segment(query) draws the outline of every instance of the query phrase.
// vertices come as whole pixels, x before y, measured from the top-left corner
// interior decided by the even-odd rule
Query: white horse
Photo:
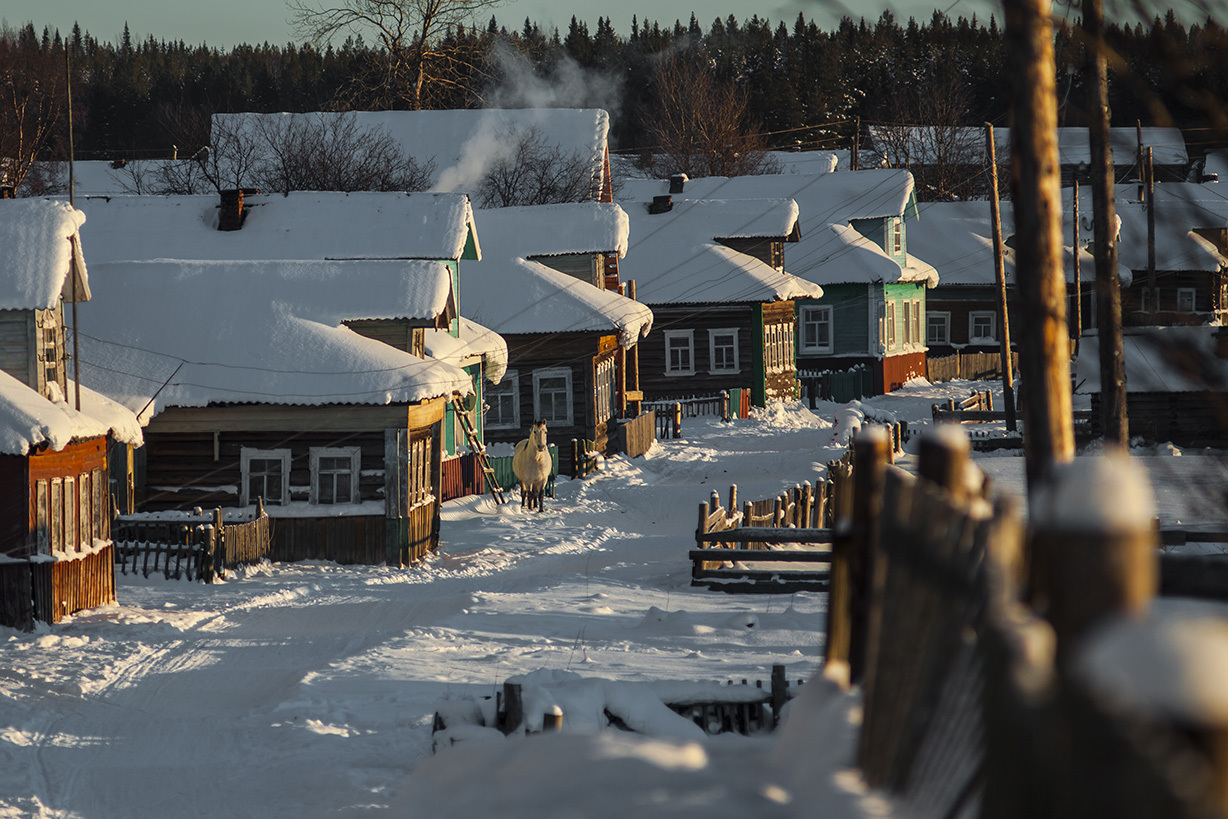
[[[513,459],[513,470],[520,484],[522,506],[542,512],[544,491],[552,468],[552,461],[548,447],[546,421],[538,420],[532,425],[529,438],[523,440],[516,444]]]

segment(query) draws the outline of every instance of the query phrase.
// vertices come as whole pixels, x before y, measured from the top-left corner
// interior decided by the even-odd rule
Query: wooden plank
[[[782,528],[749,526],[751,527],[741,527],[716,534],[705,535],[696,539],[705,542],[757,542],[774,544],[789,543],[831,543],[834,530],[826,528]]]
[[[688,551],[688,559],[693,561],[716,562],[792,563],[831,563],[831,552],[755,550],[733,549],[697,549]],[[721,537],[719,532],[716,537]]]

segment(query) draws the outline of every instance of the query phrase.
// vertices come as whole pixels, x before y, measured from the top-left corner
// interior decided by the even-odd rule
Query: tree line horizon
[[[328,44],[240,45],[224,49],[150,37],[134,43],[126,24],[119,42],[103,42],[75,25],[65,38],[57,28],[0,28],[0,89],[13,99],[0,101],[0,129],[16,116],[10,109],[30,77],[42,77],[43,106],[64,105],[50,86],[63,82],[66,49],[71,57],[75,153],[80,159],[184,157],[207,143],[209,118],[213,113],[430,108],[481,108],[505,86],[528,77],[548,87],[568,65],[612,87],[612,148],[645,155],[660,147],[658,100],[668,75],[661,65],[680,62],[705,75],[711,86],[743,101],[738,127],[757,136],[752,145],[780,149],[851,149],[868,124],[927,124],[940,116],[949,125],[1009,124],[1004,32],[996,18],[950,17],[938,10],[927,20],[901,22],[888,10],[875,21],[846,17],[829,30],[800,14],[791,24],[759,17],[715,19],[705,30],[694,15],[671,26],[633,19],[629,36],[618,34],[609,18],[600,17],[594,31],[574,17],[566,30],[546,30],[529,19],[510,29],[493,14],[485,25],[450,24],[438,36],[438,54],[417,97],[388,86],[388,52],[356,35]],[[1111,111],[1114,126],[1173,126],[1183,129],[1193,153],[1228,144],[1228,121],[1222,103],[1228,96],[1228,30],[1212,19],[1186,26],[1171,9],[1146,24],[1108,24]],[[1084,47],[1077,22],[1058,20],[1055,40],[1060,125],[1085,125]],[[46,139],[40,159],[62,158],[67,152],[63,122]],[[584,100],[559,97],[556,102],[584,108]]]

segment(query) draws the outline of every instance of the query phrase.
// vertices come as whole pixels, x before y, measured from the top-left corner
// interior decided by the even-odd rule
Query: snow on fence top
[[[103,436],[111,432],[118,441],[138,446],[143,441],[140,426],[132,412],[90,389],[81,387],[81,412],[62,396],[53,402],[12,376],[0,370],[0,455],[26,455],[35,447],[46,443],[52,450],[60,450],[73,440]],[[70,381],[68,387],[70,397],[75,393],[75,384]]]
[[[72,299],[70,271],[75,272],[78,301],[87,301],[90,297],[88,278],[80,244],[79,228],[85,222],[85,215],[65,202],[39,199],[0,200],[0,309],[11,310],[46,309],[56,307],[62,294],[67,301]]]
[[[1052,479],[1038,488],[1032,501],[1031,520],[1047,530],[1093,534],[1147,530],[1152,526],[1156,512],[1154,498],[1146,470],[1126,455],[1107,454],[1102,456],[1085,456],[1054,467]]]
[[[641,303],[550,268],[543,264],[517,257],[506,258],[490,250],[482,263],[468,265],[462,278],[462,303],[464,312],[503,334],[576,332],[581,331],[618,332],[622,346],[632,346],[651,329],[653,317],[650,309]]]
[[[247,196],[245,200],[246,218],[240,231],[218,231],[219,198],[215,196],[131,196],[83,199],[80,206],[90,218],[84,232],[91,259],[96,262],[160,259],[214,260],[339,259],[461,259],[471,238],[474,255],[479,250],[472,209],[466,195],[388,192],[293,192],[288,195]]]
[[[407,155],[424,164],[433,162],[432,186],[439,191],[472,191],[492,164],[513,149],[516,136],[536,131],[550,148],[557,148],[565,155],[577,155],[588,163],[593,184],[593,199],[598,198],[605,175],[605,159],[609,129],[609,114],[601,109],[527,108],[523,109],[439,110],[285,114],[238,113],[213,115],[213,125],[233,133],[256,132],[262,120],[273,121],[296,117],[320,120],[332,117],[353,117],[361,130],[381,130],[397,141]]]
[[[443,330],[427,330],[425,334],[425,352],[429,357],[460,367],[466,365],[470,357],[480,357],[484,365],[484,377],[498,385],[506,371],[508,360],[507,342],[497,333],[469,319],[463,317],[459,320],[460,338],[453,337]]]
[[[650,304],[758,302],[822,296],[822,287],[777,269],[756,258],[720,244],[717,239],[752,238],[784,239],[796,232],[797,206],[789,200],[685,201],[674,201],[668,211],[653,214],[643,202],[625,202],[631,222],[631,245],[623,265],[626,277],[637,280],[637,299]]]
[[[1228,384],[1228,360],[1217,355],[1217,326],[1195,326],[1191,327],[1151,327],[1130,332],[1123,336],[1123,350],[1127,392],[1195,392],[1213,390],[1223,392]],[[1092,333],[1083,336],[1075,366],[1075,380],[1080,393],[1101,393],[1099,339]]]
[[[367,318],[432,317],[446,304],[451,280],[445,264],[419,261],[160,262],[95,265],[95,275],[103,284],[88,313],[81,313],[82,375],[115,400],[140,413],[143,423],[167,406],[202,406],[212,403],[261,403],[306,405],[410,403],[437,396],[472,392],[466,373],[447,363],[421,358],[355,333],[340,322]]]

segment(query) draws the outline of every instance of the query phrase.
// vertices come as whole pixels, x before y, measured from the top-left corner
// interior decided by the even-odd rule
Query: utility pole
[[[69,273],[71,280],[71,311],[73,326],[73,376],[75,391],[75,409],[79,412],[81,408],[81,393],[79,369],[80,355],[78,328],[78,303],[77,270],[79,266],[76,259],[77,243],[72,242],[72,260]],[[65,71],[67,102],[68,145],[69,153],[69,184],[70,206],[75,209],[75,159],[73,142],[72,91],[72,80],[70,56],[71,49],[65,42]]]
[[[1073,229],[1072,246],[1074,262],[1074,308],[1073,337],[1075,341],[1075,350],[1077,351],[1082,332],[1081,276],[1080,255],[1080,205],[1079,201],[1080,187],[1077,167],[1073,183]]]
[[[1074,452],[1069,337],[1066,319],[1066,293],[1062,246],[1060,181],[1057,139],[1057,105],[1051,4],[1046,0],[1005,0],[1007,72],[1011,79],[1012,143],[1012,175],[1016,238],[1016,283],[1022,315],[1021,366],[1025,380],[1024,402],[1026,472],[1029,494],[1037,490],[1055,465],[1072,460]]]
[[[1145,171],[1146,191],[1148,268],[1148,279],[1147,286],[1150,293],[1149,300],[1150,323],[1154,325],[1158,323],[1156,316],[1159,302],[1156,275],[1155,211],[1153,154],[1152,147],[1148,146],[1146,150]]]
[[[1013,366],[1010,335],[1009,315],[1004,265],[1004,257],[1000,213],[1000,203],[993,124],[987,123],[985,127],[986,149],[989,161],[991,183],[990,200],[993,252],[996,282],[998,290],[998,319],[1001,330],[999,335],[1000,357],[1007,430],[1014,432],[1017,428],[1016,410],[1013,383]]]
[[[1114,196],[1115,177],[1109,130],[1108,81],[1103,0],[1083,0],[1082,28],[1086,36],[1087,71],[1088,79],[1089,144],[1091,151],[1090,175],[1093,195],[1094,249],[1096,277],[1097,332],[1099,342],[1101,395],[1101,424],[1106,446],[1124,448],[1128,441],[1128,419],[1126,402],[1120,283],[1117,277],[1117,232]],[[1138,140],[1141,145],[1141,123]]]

